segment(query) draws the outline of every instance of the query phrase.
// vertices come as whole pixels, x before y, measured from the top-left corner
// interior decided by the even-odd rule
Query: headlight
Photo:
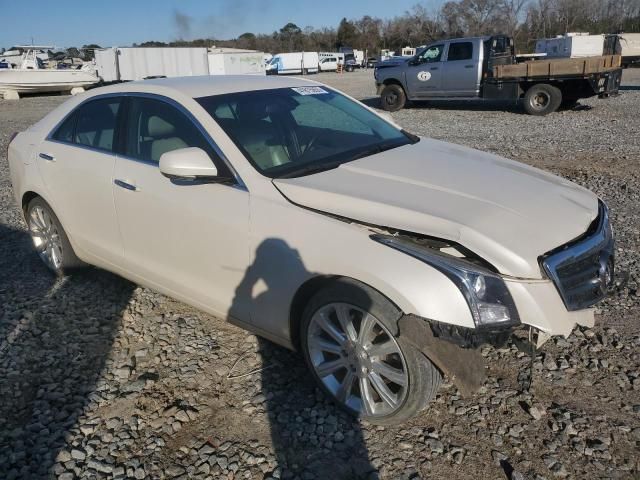
[[[502,278],[498,275],[481,267],[434,250],[430,250],[412,242],[398,237],[377,234],[370,236],[373,240],[410,255],[432,266],[448,276],[461,291],[468,304],[474,320],[476,327],[488,327],[518,324],[520,320],[513,300]]]

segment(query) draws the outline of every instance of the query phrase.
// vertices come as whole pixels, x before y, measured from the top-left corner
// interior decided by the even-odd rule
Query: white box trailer
[[[96,74],[103,82],[108,83],[119,81],[120,79],[117,57],[117,48],[107,48],[105,49],[96,49],[94,52],[95,56]]]
[[[344,62],[344,53],[336,52],[318,52],[319,61],[321,61],[326,58],[336,58],[340,61]]]
[[[96,50],[96,68],[98,75],[104,82],[141,80],[147,78],[161,76],[170,77],[204,75],[209,74],[209,68],[207,52],[207,48],[171,48],[115,47],[110,49]]]
[[[590,35],[587,33],[570,33],[555,38],[539,39],[536,43],[535,53],[546,54],[546,58],[581,58],[595,56],[602,56],[604,53],[604,47],[605,35]]]
[[[630,65],[635,64],[640,65],[640,33],[624,33],[618,35],[619,39],[623,66],[627,67]]]
[[[227,48],[211,48],[208,53],[209,75],[237,75],[241,74],[260,75],[265,75],[264,53],[259,51],[255,51]]]

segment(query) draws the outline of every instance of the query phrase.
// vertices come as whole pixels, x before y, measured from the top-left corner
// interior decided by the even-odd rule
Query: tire
[[[524,107],[526,112],[531,115],[544,116],[557,111],[561,104],[562,100],[562,92],[558,88],[548,84],[536,84],[529,88],[525,94],[524,99]]]
[[[400,85],[395,84],[391,84],[386,86],[381,93],[381,100],[382,108],[387,111],[394,112],[404,108],[406,101],[406,97],[405,93],[403,89]]]
[[[303,356],[317,384],[337,405],[351,414],[373,424],[382,425],[395,425],[406,421],[421,412],[434,397],[441,382],[441,374],[432,362],[417,349],[400,337],[396,337],[398,330],[397,322],[403,313],[380,293],[357,281],[348,279],[338,279],[315,294],[305,308],[300,326],[300,337]],[[342,317],[352,328],[342,328]],[[341,388],[345,385],[352,385],[344,390],[341,396]],[[351,342],[347,333],[352,331]]]
[[[29,202],[26,211],[26,219],[30,234],[36,251],[43,262],[55,275],[63,276],[73,270],[87,266],[76,255],[62,226],[52,209],[41,197],[37,197]]]

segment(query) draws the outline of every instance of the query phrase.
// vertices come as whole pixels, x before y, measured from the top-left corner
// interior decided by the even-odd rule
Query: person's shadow
[[[335,480],[367,479],[376,469],[370,464],[363,433],[359,421],[334,404],[316,385],[301,352],[293,352],[259,337],[259,355],[263,363],[261,378],[261,391],[265,399],[264,405],[270,428],[272,445],[282,471],[282,478],[307,478],[306,474],[313,474],[309,478],[323,478]],[[281,298],[281,289],[290,279],[312,277],[303,264],[298,252],[281,239],[271,238],[262,242],[257,248],[254,261],[247,270],[236,292],[230,312],[236,311],[240,303],[251,302],[252,322],[259,328],[263,323],[274,319],[261,318],[261,312],[268,311],[268,305]],[[254,294],[254,289],[261,284],[261,293]]]
[[[56,467],[73,470],[74,459],[67,443],[81,415],[101,398],[96,383],[105,365],[121,320],[121,314],[127,305],[135,287],[129,282],[104,271],[89,269],[60,279],[51,274],[37,256],[28,233],[0,224],[0,241],[3,253],[0,257],[0,479],[25,479],[48,478],[56,473]],[[90,455],[83,451],[75,455]]]

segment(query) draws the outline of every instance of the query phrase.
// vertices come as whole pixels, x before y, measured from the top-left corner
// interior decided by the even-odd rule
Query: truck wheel
[[[36,251],[43,262],[55,275],[62,276],[71,270],[87,266],[76,255],[61,224],[49,205],[41,197],[35,197],[28,205],[26,213],[26,219],[30,234]]]
[[[394,336],[401,313],[386,297],[362,283],[347,279],[340,279],[315,294],[304,310],[301,325],[301,344],[304,357],[319,387],[343,409],[373,424],[386,425],[399,424],[417,415],[433,398],[441,382],[441,373],[421,352],[403,339]]]
[[[526,112],[531,115],[543,116],[554,112],[559,108],[562,101],[562,92],[558,88],[548,84],[536,84],[529,88],[525,94],[524,99],[524,107]]]
[[[382,108],[387,111],[397,111],[401,109],[405,106],[406,102],[406,97],[405,93],[403,89],[400,85],[395,84],[391,84],[386,86],[381,93],[381,98]]]

